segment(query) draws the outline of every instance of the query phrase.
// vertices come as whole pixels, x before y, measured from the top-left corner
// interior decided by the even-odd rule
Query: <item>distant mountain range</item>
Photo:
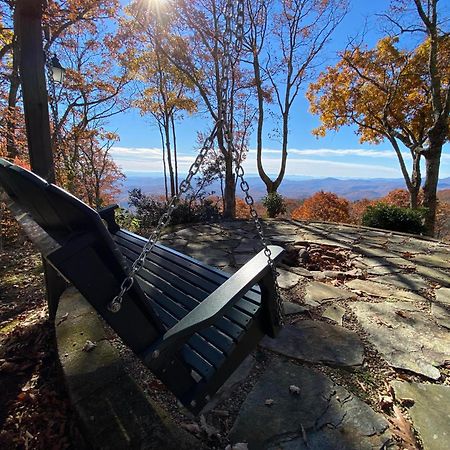
[[[387,194],[391,190],[405,187],[404,179],[349,179],[323,178],[319,179],[303,177],[287,176],[283,181],[278,192],[286,198],[298,199],[305,198],[320,190],[333,192],[352,201],[364,198],[373,199],[381,197]],[[125,207],[128,197],[128,191],[134,188],[141,188],[144,193],[158,195],[164,194],[164,179],[162,175],[151,173],[128,173],[126,179],[123,183],[120,198],[120,204]],[[255,199],[261,199],[266,193],[264,183],[255,175],[246,177],[251,189],[250,190]],[[439,180],[439,190],[450,189],[450,177]],[[208,188],[208,192],[214,191],[220,193],[220,185],[215,183]],[[238,185],[237,196],[242,196]]]

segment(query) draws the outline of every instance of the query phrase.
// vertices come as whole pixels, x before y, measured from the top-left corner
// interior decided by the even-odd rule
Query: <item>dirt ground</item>
[[[0,252],[0,445],[1,450],[18,449],[66,449],[75,448],[71,441],[76,432],[72,412],[57,361],[54,330],[49,318],[45,299],[42,260],[31,244],[8,228],[7,234],[3,225]]]

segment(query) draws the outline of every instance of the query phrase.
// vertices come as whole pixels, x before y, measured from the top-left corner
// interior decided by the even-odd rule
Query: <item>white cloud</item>
[[[364,162],[359,163],[309,158],[302,158],[298,156],[323,156],[327,155],[346,156],[356,156],[357,152],[361,157],[371,150],[356,149],[324,149],[314,150],[308,149],[304,150],[290,149],[286,173],[288,175],[299,175],[323,177],[361,177],[365,178],[382,177],[397,177],[401,175],[397,165],[393,162],[386,165],[376,165]],[[112,147],[111,155],[124,171],[140,171],[163,172],[162,157],[162,150],[158,148],[140,148]],[[278,173],[280,162],[279,157],[270,156],[280,154],[279,150],[268,149],[265,153],[264,166],[267,173]],[[178,154],[178,172],[187,172],[194,159],[194,155]],[[257,173],[256,158],[256,152],[252,149],[247,156],[244,166],[246,172],[253,174]],[[387,151],[379,151],[378,157],[383,157]]]
[[[351,156],[377,158],[396,158],[397,156],[393,150],[381,150],[359,149],[330,149],[326,148],[314,149],[298,149],[292,148],[288,150],[288,155],[311,156],[315,156],[319,157],[326,156]],[[263,151],[263,155],[272,154],[281,155],[281,149],[275,149],[265,148]],[[250,153],[256,153],[256,149],[251,149]],[[406,152],[402,154],[406,157],[410,156]]]

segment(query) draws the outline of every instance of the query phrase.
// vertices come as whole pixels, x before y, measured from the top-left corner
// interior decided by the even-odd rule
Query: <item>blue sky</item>
[[[286,174],[318,177],[391,178],[402,178],[395,155],[388,142],[377,145],[360,144],[353,127],[342,128],[337,132],[329,132],[326,137],[317,139],[310,133],[319,123],[318,118],[308,112],[309,105],[302,91],[293,107],[290,123],[289,152]],[[111,118],[109,127],[120,135],[120,140],[112,150],[112,156],[125,172],[134,171],[162,172],[162,155],[159,132],[149,117],[141,117],[138,111],[131,110]],[[328,48],[326,65],[332,65],[336,60],[336,51],[345,48],[350,38],[366,30],[364,40],[370,48],[382,34],[376,14],[388,10],[389,0],[368,1],[350,0],[350,11],[336,31]],[[177,135],[180,172],[186,171],[196,154],[196,131],[207,131],[205,116],[198,115],[186,118],[177,124]],[[266,170],[270,173],[278,171],[280,143],[266,139],[265,144],[264,158]],[[245,165],[246,173],[256,173],[255,145],[253,137],[250,141],[250,150]],[[441,178],[450,176],[450,156],[446,147],[447,154],[442,155]],[[409,162],[409,157],[405,152],[405,160]],[[269,122],[266,131],[270,130]]]

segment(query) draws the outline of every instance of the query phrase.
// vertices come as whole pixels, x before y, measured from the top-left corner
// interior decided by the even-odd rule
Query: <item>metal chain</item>
[[[233,67],[232,60],[232,56],[229,51],[232,40],[231,24],[232,6],[232,0],[228,0],[226,11],[226,21],[224,45],[224,54],[225,58],[222,85],[222,107],[221,124],[226,142],[229,149],[234,156],[236,177],[240,182],[241,189],[245,196],[245,200],[264,249],[264,253],[267,259],[272,274],[276,297],[275,301],[276,305],[276,318],[277,325],[282,326],[284,323],[283,306],[279,287],[277,279],[278,275],[272,256],[266,236],[265,236],[262,224],[254,205],[254,200],[249,191],[250,189],[249,185],[244,178],[245,173],[241,163],[241,157],[234,145],[230,121],[226,120],[232,116],[227,114],[227,110],[229,107],[229,102],[224,102],[224,99],[228,99],[228,90],[230,82],[229,76]],[[244,0],[237,0],[237,13],[234,48],[237,60],[242,49],[244,32],[243,28],[244,24]]]
[[[237,57],[242,50],[244,18],[244,0],[237,0],[237,14],[235,34],[236,38],[233,44],[232,16],[233,18],[233,0],[228,0],[225,9],[225,27],[223,45],[224,58],[222,68],[221,98],[219,115],[220,119],[215,125],[211,134],[205,141],[203,146],[189,170],[188,175],[180,184],[179,193],[170,200],[167,210],[160,218],[157,225],[143,248],[142,252],[133,264],[128,275],[122,282],[119,294],[109,303],[108,308],[113,313],[120,311],[124,296],[134,283],[134,276],[144,265],[147,257],[160,237],[163,229],[170,221],[173,212],[179,202],[181,196],[190,189],[192,179],[198,172],[208,152],[212,147],[220,124],[226,143],[234,158],[236,170],[236,176],[240,181],[240,186],[245,195],[245,201],[248,207],[264,249],[264,253],[267,259],[273,278],[276,294],[276,320],[279,326],[284,324],[282,302],[277,279],[278,274],[272,258],[272,254],[265,236],[262,225],[254,205],[254,200],[249,191],[249,186],[244,177],[244,170],[241,164],[241,158],[234,145],[232,137],[232,131],[228,114],[229,102],[229,89],[230,81],[229,76],[233,68],[232,56],[229,48],[233,45]]]
[[[208,152],[212,147],[217,132],[218,124],[216,124],[211,133],[206,139],[199,153],[189,169],[187,177],[180,183],[178,194],[171,198],[166,211],[160,218],[156,226],[137,259],[135,260],[127,277],[122,281],[119,294],[108,304],[108,308],[111,312],[116,313],[120,311],[124,296],[134,284],[134,275],[143,268],[147,257],[152,251],[154,246],[159,239],[164,228],[170,222],[173,212],[176,208],[181,196],[190,189],[193,177],[197,174]]]

